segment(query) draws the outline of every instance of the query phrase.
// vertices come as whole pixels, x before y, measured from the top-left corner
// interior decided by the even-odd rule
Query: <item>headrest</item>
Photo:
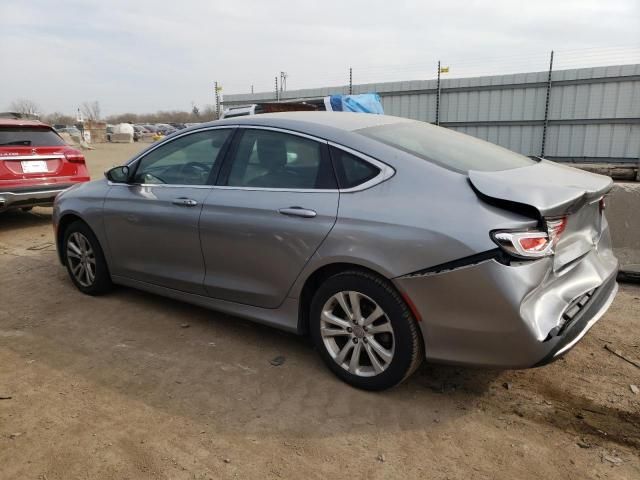
[[[287,161],[287,155],[285,143],[281,139],[275,138],[258,137],[257,142],[257,147],[258,159],[261,165],[269,171],[273,171],[286,165]]]

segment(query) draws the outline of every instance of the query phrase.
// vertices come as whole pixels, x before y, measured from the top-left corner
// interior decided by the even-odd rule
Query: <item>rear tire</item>
[[[335,375],[352,386],[367,390],[383,390],[399,384],[413,373],[424,359],[424,348],[419,328],[404,300],[387,280],[367,272],[354,270],[344,272],[331,277],[320,286],[313,297],[310,310],[310,331],[313,342],[324,362]]]
[[[64,233],[62,248],[66,267],[70,277],[75,286],[82,292],[89,295],[101,295],[111,290],[113,286],[105,259],[99,242],[89,227],[81,221],[75,221],[68,226]]]

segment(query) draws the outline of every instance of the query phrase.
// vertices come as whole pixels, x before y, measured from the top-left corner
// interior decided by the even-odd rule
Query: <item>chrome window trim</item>
[[[308,134],[296,131],[278,127],[265,126],[259,125],[255,125],[241,124],[236,127],[242,129],[265,130],[273,131],[288,134],[305,138],[324,144],[330,143],[325,139]]]
[[[258,191],[279,192],[310,193],[351,193],[366,190],[387,180],[395,175],[395,169],[387,164],[346,146],[315,136],[293,130],[277,127],[241,124],[243,125],[234,125],[212,126],[200,128],[170,138],[160,143],[151,149],[144,152],[130,161],[126,166],[131,166],[159,147],[183,136],[204,131],[218,129],[252,129],[273,131],[288,134],[305,138],[337,148],[377,167],[381,172],[373,178],[357,186],[345,189],[311,189],[275,188],[216,185],[193,185],[171,184],[135,184],[119,183],[108,181],[108,186],[128,186],[174,188],[201,188],[224,190]]]
[[[126,183],[114,182],[107,180],[108,186],[115,186],[138,187],[151,187],[174,188],[187,188],[210,189],[215,187],[212,185],[197,185],[175,184],[152,184],[130,183]]]
[[[379,169],[380,173],[368,181],[350,188],[344,189],[340,189],[340,193],[351,193],[365,190],[377,185],[389,179],[395,175],[395,169],[385,163],[371,157],[358,151],[342,145],[329,141],[329,145],[344,151],[364,161],[373,165]]]
[[[173,141],[188,135],[210,130],[227,129],[233,129],[237,128],[237,125],[221,125],[219,126],[215,126],[199,127],[193,130],[186,131],[179,134],[175,136],[171,136],[162,141],[155,145],[153,147],[142,152],[132,159],[127,163],[125,165],[130,167],[141,160],[146,156],[162,146],[167,144]]]

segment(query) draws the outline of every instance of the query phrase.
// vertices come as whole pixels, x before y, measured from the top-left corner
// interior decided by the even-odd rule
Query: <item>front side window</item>
[[[206,185],[214,168],[221,159],[220,151],[231,133],[232,129],[215,129],[194,133],[177,138],[159,147],[143,157],[139,162],[134,177],[134,183],[151,184],[200,185]]]
[[[241,187],[292,189],[336,189],[336,181],[332,166],[326,152],[326,145],[303,137],[275,131],[247,129],[243,131],[232,163],[227,185]]]

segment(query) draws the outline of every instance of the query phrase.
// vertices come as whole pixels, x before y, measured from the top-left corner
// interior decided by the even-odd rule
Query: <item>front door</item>
[[[222,185],[215,187],[205,201],[201,217],[200,228],[202,247],[206,265],[205,286],[209,295],[216,298],[267,308],[274,308],[280,305],[304,266],[326,237],[336,221],[339,194],[326,143],[291,133],[260,128],[239,128],[221,176]]]
[[[198,224],[204,201],[210,191],[232,129],[210,129],[180,136],[165,143],[147,153],[132,165],[133,172],[130,184],[113,184],[107,195],[104,207],[104,218],[106,234],[112,260],[111,274],[187,292],[203,294],[204,264],[198,230]]]

